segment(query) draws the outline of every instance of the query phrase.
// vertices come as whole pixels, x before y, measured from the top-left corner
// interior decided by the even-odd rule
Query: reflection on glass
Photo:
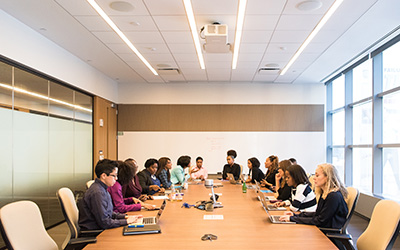
[[[87,111],[93,109],[93,105],[92,100],[94,99],[90,96],[75,91],[75,105],[85,108],[86,110],[79,109],[75,109],[75,119],[77,120],[84,121],[92,123],[92,113]]]
[[[368,60],[363,63],[359,65],[355,68],[353,70],[353,102],[355,102],[368,97],[372,96],[372,60]]]
[[[363,104],[359,105],[353,107],[353,144],[357,145],[362,144],[371,144],[372,142],[372,102],[368,102]]]
[[[384,148],[383,151],[383,191],[382,195],[389,198],[393,199],[398,200],[400,199],[400,163],[399,165],[400,159],[400,148]]]
[[[0,206],[5,204],[1,202],[12,197],[12,114],[13,110],[6,108],[0,108],[0,115],[1,119],[0,126],[0,153],[1,165],[0,170],[1,168],[0,181]]]
[[[383,114],[382,112],[383,120],[383,132],[382,130],[383,136],[383,143],[400,143],[400,91],[384,96],[383,99]]]
[[[372,148],[353,148],[353,185],[361,191],[368,193],[372,193]]]
[[[85,190],[85,184],[88,180],[92,179],[92,170],[93,166],[92,159],[92,126],[93,125],[79,122],[75,122],[74,127],[75,127],[74,134],[74,166],[75,166],[74,170],[75,176],[74,174],[75,181],[74,181],[76,190]]]
[[[332,151],[332,163],[336,168],[338,170],[339,176],[343,183],[344,183],[345,179],[344,178],[344,152],[345,152],[344,148],[333,148]]]
[[[18,91],[14,91],[14,104],[15,108],[26,112],[33,111],[37,112],[48,113],[48,99],[44,99],[48,96],[48,81],[40,77],[16,68],[14,70],[14,87],[17,89],[22,90],[25,92]],[[23,92],[33,93],[34,95],[25,93]]]
[[[384,91],[400,86],[400,63],[399,59],[400,53],[400,42],[399,42],[382,52],[383,62],[383,91]]]
[[[332,141],[333,145],[344,145],[345,141],[345,113],[343,109],[342,111],[332,114]]]
[[[74,101],[73,98],[73,90],[63,86],[56,83],[50,82],[50,93],[49,112],[51,115],[55,115],[73,119],[74,114],[72,113],[74,112],[74,108],[72,107]],[[70,106],[69,106],[65,104],[70,104]]]
[[[12,89],[11,91],[12,85],[12,67],[8,65],[1,62],[0,63],[0,107],[12,108]]]
[[[345,78],[343,74],[342,76],[341,76],[333,81],[332,84],[332,108],[333,110],[344,106],[345,104]]]

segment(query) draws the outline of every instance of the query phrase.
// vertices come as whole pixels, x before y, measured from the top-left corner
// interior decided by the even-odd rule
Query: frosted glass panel
[[[8,199],[12,197],[12,110],[8,109],[0,108],[0,115],[1,119],[0,126],[0,136],[1,140],[0,147],[1,170],[0,179],[0,206],[4,205],[3,203],[3,199]]]
[[[93,166],[92,159],[92,124],[88,124],[79,122],[75,122],[74,145],[75,172],[75,179],[74,183],[76,184],[75,189],[80,190],[84,190],[85,188],[84,184],[89,180],[92,179],[92,170]]]
[[[49,159],[48,134],[48,127],[49,119],[45,116],[16,111],[14,111],[14,119],[13,148],[14,170],[14,194],[16,198],[21,198],[30,196],[41,197],[48,197],[48,163]]]
[[[49,112],[50,114],[69,118],[73,118],[74,114],[74,110],[73,105],[74,105],[73,90],[66,87],[60,85],[56,83],[50,82],[50,93]]]
[[[56,193],[58,189],[65,186],[69,187],[73,181],[74,162],[73,155],[74,150],[73,149],[74,144],[73,121],[66,120],[54,118],[49,118],[49,192],[51,195]]]
[[[12,83],[12,67],[3,63],[0,62],[0,103],[3,107],[7,107],[11,108],[12,106],[12,89],[11,91]]]

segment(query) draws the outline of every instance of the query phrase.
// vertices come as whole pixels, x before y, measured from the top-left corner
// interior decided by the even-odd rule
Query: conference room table
[[[338,249],[316,226],[295,224],[272,224],[257,197],[255,189],[248,189],[246,193],[242,193],[242,186],[233,184],[222,180],[223,187],[214,188],[216,194],[220,194],[218,201],[222,203],[223,208],[216,208],[211,212],[200,210],[194,207],[188,208],[182,207],[183,202],[190,204],[195,204],[198,200],[210,200],[211,189],[207,189],[202,183],[195,185],[189,185],[187,190],[183,190],[184,195],[182,202],[174,201],[168,201],[159,223],[162,233],[122,236],[123,227],[105,230],[97,238],[97,243],[87,245],[84,249],[162,249],[187,250],[212,248],[217,249],[294,249],[321,250]],[[152,216],[159,211],[142,211],[136,212],[129,212],[129,214],[135,215]],[[218,238],[212,241],[208,240],[204,241],[200,238],[206,234],[215,234]],[[154,204],[159,205],[163,202],[161,200],[150,201]],[[270,213],[280,215],[283,211],[271,211]],[[212,219],[204,219],[205,214]]]

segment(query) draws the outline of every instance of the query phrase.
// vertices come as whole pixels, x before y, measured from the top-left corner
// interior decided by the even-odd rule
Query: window
[[[400,201],[400,61],[400,35],[394,38],[353,64],[327,83],[327,104],[332,103],[332,107],[327,112],[327,129],[328,141],[327,159],[334,164],[342,177],[346,177],[345,181],[346,185],[351,185],[358,188],[361,192],[381,196]],[[349,176],[345,176],[346,172]]]
[[[355,102],[371,96],[372,94],[372,60],[368,60],[363,63],[359,65],[355,68],[353,70],[353,102]]]

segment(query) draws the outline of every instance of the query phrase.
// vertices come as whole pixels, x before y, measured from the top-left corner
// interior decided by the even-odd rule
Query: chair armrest
[[[85,244],[96,243],[97,241],[98,240],[94,237],[90,238],[88,237],[86,237],[84,238],[79,238],[71,239],[69,242],[69,244],[74,245],[84,244],[87,245]]]
[[[319,227],[319,228],[322,232],[326,234],[329,233],[335,233],[339,234],[341,233],[341,229],[331,228],[325,228]]]
[[[352,236],[348,234],[332,233],[327,233],[326,236],[331,239],[345,240],[349,241],[347,240],[352,240]]]
[[[80,237],[95,237],[97,236],[102,232],[104,231],[100,229],[98,230],[81,230],[79,236]]]

